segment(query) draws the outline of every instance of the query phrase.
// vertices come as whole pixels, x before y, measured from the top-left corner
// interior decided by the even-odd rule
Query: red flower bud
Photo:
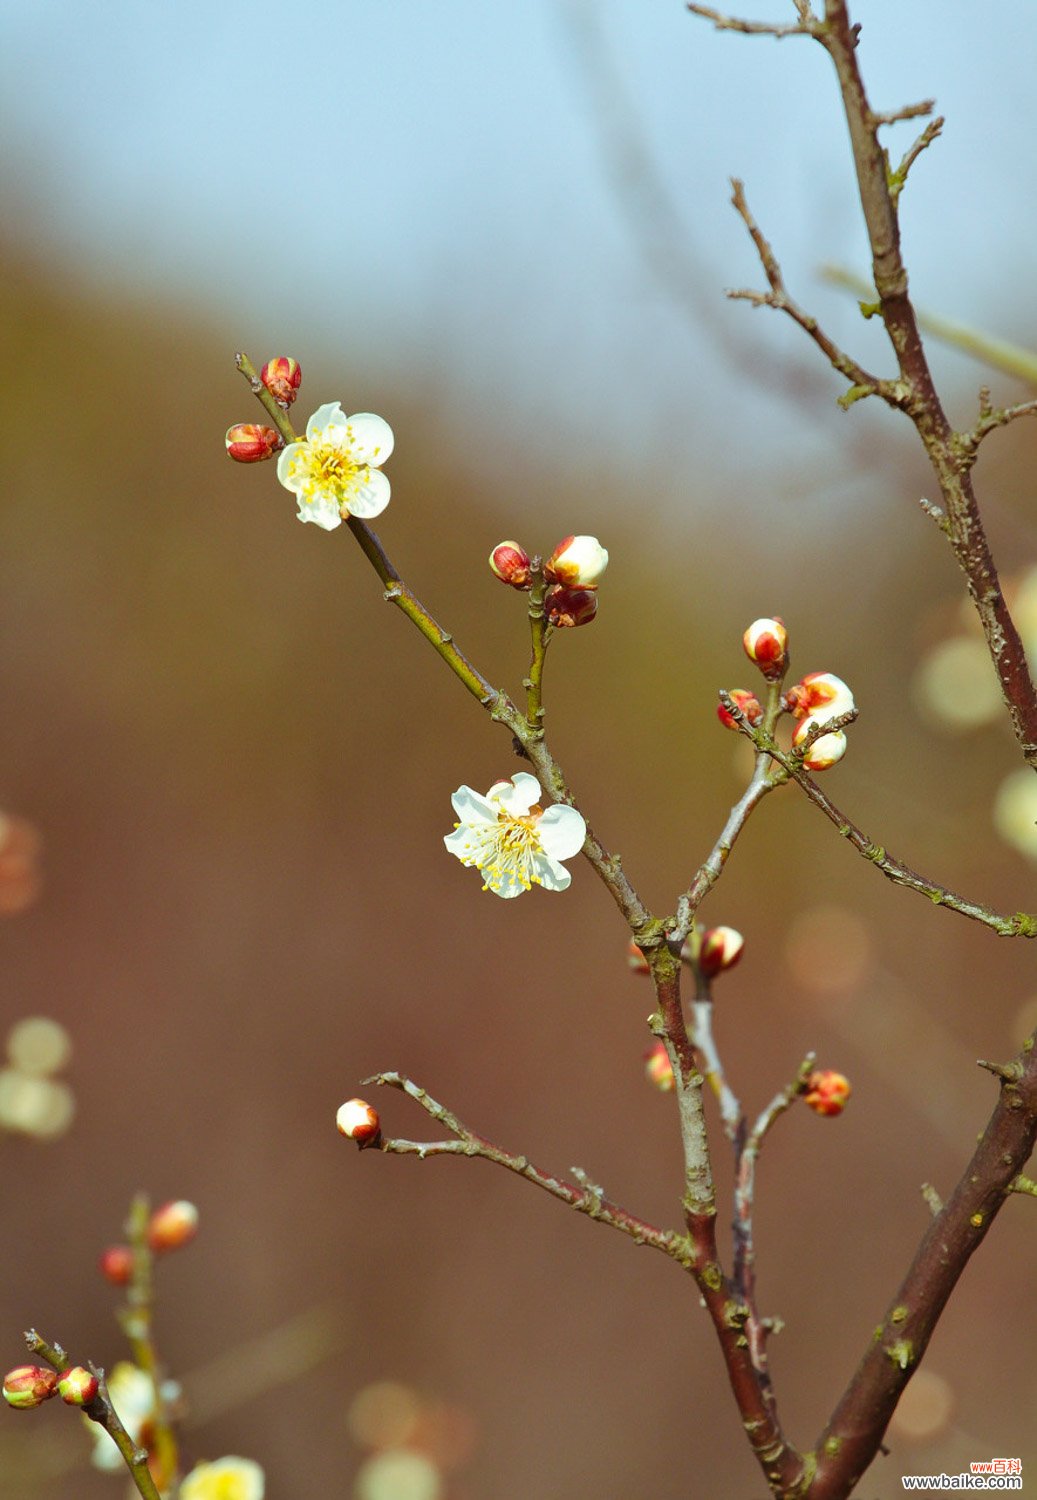
[[[832,1070],[819,1070],[810,1075],[804,1097],[808,1106],[818,1114],[824,1116],[833,1116],[841,1113],[852,1091],[850,1083],[845,1076]]]
[[[228,429],[225,438],[225,444],[229,456],[237,462],[250,463],[262,461],[269,458],[284,445],[280,435],[274,428],[253,424],[237,424]]]
[[[181,1247],[192,1241],[197,1232],[199,1215],[195,1205],[185,1200],[174,1200],[166,1203],[154,1211],[148,1223],[147,1234],[148,1244],[153,1251],[160,1253]]]
[[[597,611],[597,591],[590,588],[571,588],[563,586],[552,586],[547,592],[545,599],[545,612],[549,623],[556,627],[567,628],[583,625],[593,620]]]
[[[595,536],[566,536],[558,544],[544,566],[545,577],[551,582],[574,588],[590,589],[596,587],[608,565],[609,555]]]
[[[108,1248],[99,1256],[98,1265],[102,1275],[113,1285],[120,1286],[128,1285],[132,1278],[133,1268],[133,1253],[129,1246],[116,1245]]]
[[[708,978],[736,965],[741,956],[744,944],[743,936],[733,928],[724,925],[704,931],[700,943],[698,961],[700,971]]]
[[[643,975],[648,975],[650,971],[649,963],[640,947],[631,938],[627,950],[627,958],[630,969],[634,972]]]
[[[3,1379],[3,1395],[6,1402],[15,1409],[31,1409],[37,1407],[55,1394],[58,1382],[57,1373],[47,1368],[33,1365],[23,1365],[10,1370]]]
[[[763,709],[756,696],[747,690],[733,689],[727,694],[752,726],[758,724],[763,716]],[[737,730],[739,724],[722,702],[717,708],[717,715],[721,723],[726,727]]]
[[[96,1398],[98,1390],[98,1381],[95,1375],[84,1367],[76,1366],[64,1370],[58,1379],[57,1390],[65,1404],[81,1407],[88,1405]]]
[[[290,357],[281,356],[268,361],[260,370],[260,380],[281,407],[287,409],[294,403],[302,379],[301,368],[296,360]]]
[[[494,574],[503,582],[517,589],[527,590],[531,587],[530,580],[531,558],[518,542],[507,540],[495,546],[489,557],[489,565]]]
[[[355,1141],[360,1149],[377,1145],[381,1135],[379,1114],[366,1100],[352,1099],[343,1104],[337,1111],[336,1122],[339,1132],[347,1138]]]

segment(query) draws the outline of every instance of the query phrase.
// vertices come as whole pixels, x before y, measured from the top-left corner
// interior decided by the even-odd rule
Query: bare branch
[[[820,24],[813,15],[808,4],[796,0],[796,7],[800,18],[798,22],[785,25],[747,20],[725,15],[711,7],[696,3],[688,3],[687,7],[690,12],[711,22],[716,29],[750,35],[769,35],[779,39],[797,35],[816,36]]]
[[[871,118],[876,126],[887,126],[898,122],[929,115],[935,107],[935,99],[927,99],[917,103],[905,106],[889,112],[872,112]]]
[[[449,1154],[480,1157],[500,1165],[532,1182],[577,1211],[620,1230],[639,1243],[661,1250],[688,1269],[691,1253],[687,1237],[672,1231],[661,1230],[632,1214],[605,1196],[601,1189],[587,1182],[585,1174],[574,1168],[573,1174],[581,1186],[575,1187],[557,1175],[540,1169],[525,1156],[510,1153],[469,1129],[452,1113],[406,1076],[397,1071],[377,1073],[363,1082],[396,1088],[415,1100],[430,1116],[449,1130],[456,1139],[428,1142],[418,1142],[382,1136],[378,1148],[387,1153],[416,1155],[420,1158]]]
[[[892,200],[896,203],[906,183],[909,171],[917,157],[934,142],[941,133],[946,120],[941,116],[930,122],[916,139],[902,159],[898,168],[890,176],[889,187]],[[932,108],[932,101],[928,101],[928,108]]]
[[[955,446],[967,461],[974,461],[980,443],[992,432],[1009,424],[1020,417],[1037,415],[1037,398],[1005,408],[984,408],[981,403],[981,416],[975,427],[966,432],[958,432],[955,436]]]
[[[839,399],[839,404],[845,407],[865,396],[876,395],[894,407],[902,407],[907,393],[900,383],[888,381],[872,375],[835,344],[821,328],[815,318],[808,314],[788,295],[780,265],[768,241],[759,228],[748,207],[743,184],[739,179],[732,179],[732,203],[743,220],[755,246],[770,288],[769,294],[747,290],[731,290],[726,294],[734,300],[747,300],[757,306],[765,305],[785,313],[807,333],[836,371],[851,382],[851,389]]]

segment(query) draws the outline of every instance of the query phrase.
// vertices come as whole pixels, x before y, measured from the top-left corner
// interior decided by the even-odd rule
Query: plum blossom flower
[[[235,1456],[227,1456],[212,1462],[200,1462],[182,1481],[179,1492],[180,1500],[263,1500],[265,1489],[265,1477],[262,1468],[252,1460]]]
[[[580,850],[586,836],[586,822],[576,809],[561,803],[541,809],[542,788],[534,776],[520,772],[509,781],[496,782],[483,797],[468,786],[461,786],[451,799],[458,820],[454,832],[444,837],[445,846],[466,866],[477,866],[484,878],[484,887],[503,898],[513,898],[536,884],[557,892],[570,886],[571,876],[559,861],[570,858]]]
[[[392,453],[395,438],[383,418],[366,412],[347,417],[338,402],[320,406],[308,420],[305,438],[283,448],[277,461],[278,481],[297,496],[299,520],[314,522],[328,531],[338,527],[346,514],[369,520],[382,512],[390,500],[390,482],[379,469]]]

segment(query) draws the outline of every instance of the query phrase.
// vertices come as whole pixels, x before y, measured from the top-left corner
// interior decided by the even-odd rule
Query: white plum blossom
[[[265,1477],[262,1468],[252,1460],[235,1456],[227,1456],[212,1462],[200,1462],[182,1481],[179,1492],[180,1500],[263,1500],[265,1489]]]
[[[379,468],[391,455],[395,441],[390,427],[381,417],[367,412],[346,416],[338,402],[321,405],[308,420],[305,439],[287,445],[278,456],[277,480],[298,497],[298,518],[330,530],[338,527],[346,514],[369,520],[382,512],[390,500],[390,482]]]
[[[541,809],[542,788],[534,776],[520,772],[509,781],[496,782],[483,797],[468,786],[461,786],[451,799],[458,820],[454,832],[444,837],[445,846],[466,866],[476,866],[484,876],[484,888],[503,898],[513,898],[536,884],[557,892],[570,886],[571,876],[559,861],[570,858],[582,848],[586,835],[586,822],[576,809],[561,803]]]

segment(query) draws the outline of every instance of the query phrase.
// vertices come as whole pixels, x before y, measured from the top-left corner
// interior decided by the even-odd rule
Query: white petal
[[[582,815],[575,809],[565,804],[556,804],[546,810],[537,825],[537,830],[544,853],[554,859],[567,859],[579,852],[586,838],[586,825]]]
[[[280,452],[277,463],[277,477],[282,486],[295,492],[302,480],[298,477],[293,481],[290,477],[290,471],[295,461],[306,449],[306,444],[302,442],[295,442],[288,445]]]
[[[390,480],[377,469],[367,469],[363,479],[358,478],[350,483],[346,491],[345,502],[350,514],[363,519],[369,519],[380,514],[389,503],[391,491]]]
[[[452,796],[451,802],[458,819],[464,824],[495,824],[497,820],[497,809],[485,798],[466,785],[462,785]]]
[[[535,860],[536,869],[540,884],[547,890],[554,891],[559,891],[567,889],[571,883],[571,874],[565,867],[556,861],[545,856],[538,856]]]
[[[312,441],[315,434],[328,427],[345,427],[347,420],[339,402],[325,404],[318,408],[309,419],[307,423],[306,434],[307,441]]]
[[[345,419],[351,452],[355,461],[379,467],[391,456],[394,445],[394,436],[387,422],[379,416],[369,413],[358,413]]]
[[[520,772],[513,777],[510,784],[506,783],[496,799],[505,810],[516,817],[525,816],[531,807],[539,802],[543,794],[540,784],[536,778],[528,773]]]
[[[470,855],[474,853],[474,845],[469,828],[463,826],[444,836],[444,843],[448,851],[464,863],[471,863]]]
[[[333,498],[322,492],[317,494],[312,502],[299,498],[298,519],[304,522],[312,522],[324,529],[330,531],[341,525],[341,516]]]
[[[511,899],[523,893],[528,888],[509,870],[502,870],[493,880],[483,871],[486,888],[492,891],[503,899]]]

